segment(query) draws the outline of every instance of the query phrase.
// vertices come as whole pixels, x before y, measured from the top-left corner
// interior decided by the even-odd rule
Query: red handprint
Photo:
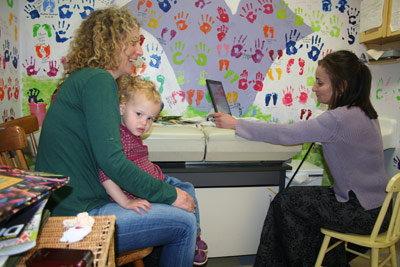
[[[248,74],[247,70],[243,70],[243,71],[240,75],[240,77],[242,77],[239,81],[239,89],[244,90],[246,90],[248,87]]]
[[[229,21],[229,17],[227,13],[226,14],[226,9],[222,8],[223,7],[218,7],[217,9],[219,16],[219,18],[217,15],[217,19],[218,19],[223,23],[228,23]]]
[[[293,99],[292,94],[294,90],[292,86],[289,87],[287,87],[286,90],[283,91],[284,95],[282,99],[283,104],[288,107],[293,105]]]

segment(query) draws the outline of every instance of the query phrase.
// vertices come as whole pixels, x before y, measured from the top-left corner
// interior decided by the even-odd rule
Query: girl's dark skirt
[[[299,267],[314,266],[324,236],[320,231],[320,227],[346,233],[344,232],[359,234],[369,234],[372,230],[380,210],[380,208],[365,211],[357,199],[354,193],[350,192],[349,197],[349,201],[344,203],[337,201],[332,188],[324,186],[312,186],[308,187],[298,186],[290,187],[277,195],[271,203],[264,223],[254,266],[283,267],[288,266]],[[326,254],[323,264],[323,266],[347,266],[350,259],[346,255],[343,244]],[[386,217],[384,223],[384,230],[387,228],[390,215]]]

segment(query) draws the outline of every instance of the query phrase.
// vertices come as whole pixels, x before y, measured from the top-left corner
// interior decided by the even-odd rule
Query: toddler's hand
[[[136,199],[127,199],[126,203],[122,206],[126,209],[131,209],[136,211],[140,214],[142,214],[142,210],[146,211],[147,213],[152,206],[151,203],[144,199],[138,198]]]

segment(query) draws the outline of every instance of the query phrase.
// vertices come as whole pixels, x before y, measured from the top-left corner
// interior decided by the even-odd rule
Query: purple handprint
[[[296,43],[300,36],[300,32],[298,32],[298,34],[296,28],[295,30],[291,30],[289,38],[289,40],[288,42],[287,33],[285,34],[286,46],[286,51],[287,55],[292,55],[296,54],[298,50],[296,47]],[[301,45],[299,48],[300,48],[303,46]],[[294,38],[294,40],[291,39]],[[297,35],[296,37],[296,33]]]
[[[241,57],[243,53],[242,54],[243,45],[246,39],[247,39],[247,34],[244,38],[243,35],[240,35],[239,39],[238,40],[236,44],[236,36],[235,38],[234,36],[234,41],[235,45],[232,46],[231,52],[231,56],[237,58]]]
[[[255,42],[255,53],[251,56],[254,63],[260,63],[262,60],[264,56],[264,53],[262,51],[264,48],[265,40],[263,40],[260,44],[260,39],[258,38]]]
[[[35,61],[31,55],[31,60],[29,64],[27,60],[27,58],[25,61],[27,66],[24,65],[26,64],[22,64],[25,69],[26,67],[27,74],[28,76],[32,76],[37,74],[39,72],[40,68],[37,70],[35,70]]]
[[[321,43],[321,37],[320,37],[317,35],[312,37],[312,45],[311,49],[308,53],[308,57],[314,61],[316,61],[317,60],[324,45],[324,43]],[[318,46],[320,47],[317,47]]]
[[[55,60],[53,61],[49,61],[49,69],[48,71],[44,70],[50,78],[51,77],[55,77],[57,74],[59,69],[59,65],[57,68],[57,61]]]

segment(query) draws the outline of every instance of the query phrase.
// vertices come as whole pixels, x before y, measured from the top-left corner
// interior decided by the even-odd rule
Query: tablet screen
[[[208,80],[207,78],[206,82],[209,93],[211,97],[212,102],[215,112],[220,112],[222,113],[231,114],[230,109],[224,90],[222,83],[220,81]]]

